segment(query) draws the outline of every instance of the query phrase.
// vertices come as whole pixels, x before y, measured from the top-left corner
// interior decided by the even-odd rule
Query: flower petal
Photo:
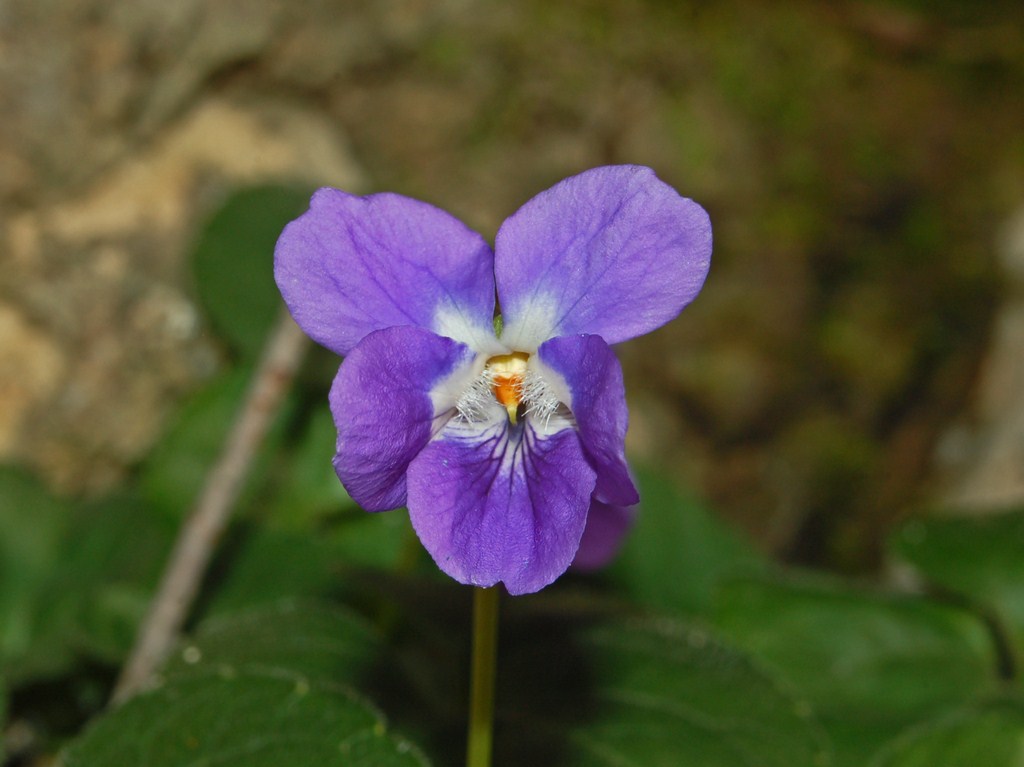
[[[315,192],[308,211],[283,229],[275,250],[275,278],[294,319],[313,340],[344,356],[369,332],[392,326],[419,326],[470,344],[493,337],[492,321],[494,308],[493,254],[483,239],[449,214],[423,202],[393,194],[378,194],[360,198],[329,187]]]
[[[496,237],[495,269],[498,294],[505,327],[502,339],[510,348],[531,352],[547,338],[578,333],[599,334],[612,344],[647,333],[675,317],[698,294],[710,266],[711,228],[707,214],[697,203],[682,197],[644,166],[621,165],[596,168],[569,178],[530,200],[502,225]]]
[[[511,594],[532,593],[551,583],[569,567],[579,545],[594,484],[594,473],[588,464],[572,428],[541,438],[528,423],[512,428],[498,419],[485,427],[454,421],[412,461],[408,474],[408,503],[411,521],[421,541],[443,571],[462,583],[488,587],[502,581]]]
[[[613,351],[599,335],[577,335],[551,339],[541,346],[534,361],[539,374],[552,388],[559,400],[567,405],[574,416],[580,439],[587,457],[597,474],[595,498],[606,503],[627,506],[638,502],[639,496],[630,477],[625,456],[625,436],[628,426],[628,415],[621,367]]]
[[[599,569],[607,565],[617,553],[636,516],[637,506],[616,506],[603,503],[595,500],[591,504],[585,529],[577,552],[572,564],[573,568],[586,571]]]
[[[345,357],[330,391],[330,404],[338,431],[335,470],[353,499],[369,511],[380,511],[404,505],[406,498],[405,474],[409,464],[441,426],[446,413],[451,412],[458,393],[483,364],[467,346],[423,329],[411,327],[394,327],[370,333]]]

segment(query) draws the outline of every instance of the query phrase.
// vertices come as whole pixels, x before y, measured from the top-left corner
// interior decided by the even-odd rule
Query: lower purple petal
[[[330,392],[330,404],[338,431],[337,450],[334,463],[337,474],[354,500],[369,511],[380,511],[404,505],[406,498],[405,474],[409,464],[441,426],[435,421],[456,403],[444,401],[439,392],[452,377],[467,374],[472,368],[475,354],[463,344],[416,327],[394,327],[371,333],[357,344],[343,362]]]
[[[541,438],[528,423],[510,428],[504,420],[482,425],[453,422],[411,462],[408,474],[408,503],[411,521],[421,541],[444,572],[462,583],[487,587],[503,581],[510,594],[532,593],[546,587],[567,570],[575,555],[583,532],[595,478],[574,431],[569,429]]]
[[[626,506],[637,504],[639,496],[629,474],[625,456],[625,436],[628,425],[628,414],[621,367],[613,351],[599,335],[577,335],[551,339],[540,347],[538,355],[543,366],[542,375],[554,384],[560,397],[573,413],[585,452],[597,474],[596,499],[610,504]]]
[[[595,570],[606,566],[617,553],[636,516],[637,506],[614,506],[594,500],[590,508],[585,529],[572,566],[581,570]]]

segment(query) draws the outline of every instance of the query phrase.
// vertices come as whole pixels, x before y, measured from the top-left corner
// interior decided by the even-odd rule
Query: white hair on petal
[[[571,412],[567,394],[568,388],[561,376],[534,356],[521,372],[513,376],[507,375],[510,367],[515,368],[520,364],[506,359],[491,359],[481,368],[476,369],[472,378],[463,379],[463,384],[455,405],[455,422],[465,424],[489,423],[505,417],[505,408],[496,397],[495,388],[498,384],[514,386],[519,406],[535,431],[542,435],[549,435],[575,426],[575,420]]]
[[[435,384],[430,393],[435,415],[439,415],[449,411],[454,407],[458,408],[458,403],[466,391],[485,369],[485,358],[479,355],[469,362],[460,365],[447,376]]]
[[[547,430],[552,417],[558,409],[561,403],[553,390],[546,380],[538,371],[532,369],[527,371],[523,381],[521,399],[526,407],[526,415]]]
[[[497,404],[492,389],[494,382],[494,376],[489,368],[485,367],[462,392],[456,404],[457,418],[463,421],[474,423],[490,420],[492,411]]]

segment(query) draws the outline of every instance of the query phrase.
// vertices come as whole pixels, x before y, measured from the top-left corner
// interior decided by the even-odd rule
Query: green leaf
[[[33,605],[33,629],[31,645],[23,650],[10,670],[13,679],[24,682],[34,677],[55,675],[84,656],[110,663],[120,662],[130,647],[138,625],[145,612],[175,533],[172,522],[154,514],[136,495],[122,494],[80,506],[68,514],[68,524],[51,571],[38,588]]]
[[[177,533],[177,525],[156,513],[135,493],[122,493],[81,507],[76,515],[66,543],[62,562],[47,590],[46,601],[49,609],[58,614],[62,606],[76,617],[72,636],[78,641],[77,648],[112,663],[119,662],[131,647],[138,626],[146,612]]]
[[[208,765],[223,767],[320,767],[331,764],[353,767],[399,767],[427,764],[425,758],[406,741],[391,736],[377,711],[348,691],[331,684],[246,669],[233,675],[207,674],[174,680],[155,692],[139,696],[101,720],[62,755],[65,767],[108,767],[112,765],[145,765],[149,767],[174,767]]]
[[[871,762],[871,767],[999,767],[1020,767],[1024,762],[1024,700],[1006,697],[969,707],[914,728],[896,741]]]
[[[523,656],[511,659],[513,681],[503,678],[506,687],[522,686],[521,678],[538,685],[532,695],[561,697],[562,705],[538,718],[535,707],[503,712],[507,754],[498,764],[510,765],[532,763],[537,753],[559,753],[562,758],[551,762],[579,767],[675,767],[690,764],[706,767],[791,767],[795,765],[822,767],[831,764],[830,748],[807,703],[793,696],[770,674],[705,631],[669,620],[621,620],[575,631],[569,646],[537,636],[517,649]],[[573,653],[582,654],[581,678],[570,683]],[[545,678],[528,667],[550,664]],[[525,746],[535,756],[526,758],[516,752]]]
[[[237,417],[251,382],[252,370],[247,367],[224,375],[203,389],[183,407],[175,423],[144,464],[140,477],[140,488],[147,503],[155,510],[172,519],[180,519],[192,509],[202,490],[213,465],[221,455],[229,430]],[[248,476],[237,506],[241,508],[259,499],[259,493],[268,479],[271,457],[280,444],[283,430],[294,404],[291,399],[287,399],[265,438]]]
[[[311,415],[294,448],[286,458],[286,464],[268,502],[267,519],[270,524],[290,529],[309,530],[312,525],[317,525],[325,518],[343,511],[357,510],[355,503],[346,492],[333,467],[332,461],[336,448],[337,433],[326,399]],[[360,519],[370,516],[359,510]]]
[[[744,653],[728,647],[708,631],[670,619],[642,619],[622,613],[621,602],[595,599],[593,595],[558,586],[537,595],[503,600],[499,643],[495,767],[539,766],[653,767],[687,765],[742,767],[826,767],[831,764],[828,741],[808,705]],[[366,584],[383,595],[394,610],[381,612],[386,625],[393,625],[391,651],[365,676],[367,686],[405,732],[415,733],[445,765],[459,765],[464,747],[471,592],[450,583],[383,577]],[[386,616],[401,616],[401,623],[391,624]],[[387,684],[380,681],[387,672],[395,675]]]
[[[337,563],[347,568],[357,567],[398,568],[409,566],[404,560],[411,557],[413,561],[429,561],[411,526],[408,513],[404,508],[379,514],[367,512],[357,507],[348,510],[337,518],[326,534],[337,557]],[[430,562],[430,573],[437,573],[436,567]]]
[[[323,529],[299,531],[278,528],[268,525],[237,525],[214,568],[221,573],[213,586],[204,614],[229,612],[286,598],[325,598],[336,593],[346,572],[359,567],[393,567],[400,557],[400,551],[411,534],[407,514],[400,511],[377,515],[351,508]]]
[[[740,646],[770,663],[816,708],[835,743],[837,764],[860,767],[879,745],[905,727],[996,688],[994,649],[983,624],[968,612],[922,599],[871,593],[821,579],[789,582],[741,579],[724,586],[717,612],[717,625]]]
[[[371,767],[423,767],[428,762],[413,744],[390,733],[380,713],[345,686],[378,642],[372,631],[350,613],[324,605],[300,605],[291,603],[208,622],[167,668],[160,688],[138,696],[100,719],[63,754],[65,767],[102,767],[131,763],[154,767],[215,764],[221,767],[320,767],[331,764]]]
[[[637,475],[641,498],[641,505],[635,526],[626,541],[621,552],[607,572],[607,576],[631,599],[641,604],[671,613],[708,614],[716,587],[724,577],[743,572],[760,572],[766,566],[763,558],[752,545],[693,498],[682,495],[671,482],[650,472],[638,471]]]
[[[206,610],[216,612],[230,611],[287,597],[326,595],[335,589],[342,568],[357,566],[392,566],[398,557],[409,527],[406,513],[370,514],[356,507],[345,492],[332,467],[336,436],[329,410],[324,406],[296,429],[297,397],[291,397],[279,414],[254,463],[234,513],[236,521],[217,554]],[[178,520],[192,509],[222,448],[249,384],[248,368],[227,374],[198,394],[181,412],[179,420],[144,465],[139,482],[147,503],[167,519]]]
[[[911,566],[930,584],[966,597],[985,607],[1011,634],[1018,661],[1024,660],[1024,510],[999,515],[963,517],[932,517],[907,523],[891,540],[891,547],[897,559]]]
[[[298,674],[310,679],[340,683],[355,679],[381,651],[382,640],[377,631],[360,616],[344,608],[322,601],[286,599],[270,604],[213,617],[202,622],[194,636],[183,644],[164,670],[166,678],[205,674],[213,667],[224,673],[234,673],[240,670],[267,671],[285,676]]]
[[[246,359],[254,359],[260,352],[266,335],[283,305],[273,278],[273,252],[276,241],[284,226],[307,209],[310,195],[309,190],[269,186],[241,190],[232,195],[205,225],[198,239],[192,258],[198,296],[216,330]]]
[[[220,574],[212,588],[210,602],[202,612],[207,615],[227,613],[288,598],[307,597],[327,597],[335,587],[339,568],[338,560],[328,541],[314,534],[272,530],[260,525],[237,525],[214,567]]]
[[[379,514],[368,513],[356,505],[348,495],[336,474],[331,460],[335,452],[337,435],[332,415],[326,405],[313,411],[306,425],[297,436],[296,444],[276,460],[279,470],[265,502],[265,523],[271,531],[297,532],[308,538],[315,538],[317,545],[330,550],[335,564],[342,567],[370,567],[393,568],[399,560],[412,534],[407,512],[402,510]]]
[[[7,692],[4,674],[0,670],[0,733],[6,732],[7,726]],[[4,760],[6,755],[5,742],[5,738],[0,737],[0,760]]]
[[[212,382],[193,397],[183,406],[171,428],[144,463],[140,476],[140,488],[148,503],[171,519],[182,519],[195,504],[213,463],[220,454],[228,431],[237,414],[247,390],[252,370],[247,368],[227,374]]]
[[[68,507],[48,494],[39,482],[20,471],[0,466],[0,668],[31,649],[37,632],[37,608],[39,591],[59,561],[62,540],[68,521]]]

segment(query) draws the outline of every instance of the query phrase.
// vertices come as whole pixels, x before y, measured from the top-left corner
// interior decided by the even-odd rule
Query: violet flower
[[[389,193],[358,197],[327,187],[313,195],[310,210],[284,228],[275,252],[275,278],[294,319],[312,339],[345,357],[329,395],[338,433],[335,469],[353,499],[371,512],[407,505],[415,532],[441,569],[459,582],[486,587],[502,582],[511,594],[533,593],[554,581],[574,562],[595,567],[611,557],[639,499],[623,454],[628,418],[621,367],[609,346],[652,331],[675,317],[698,293],[709,269],[712,233],[706,211],[659,180],[649,168],[625,165],[596,168],[566,179],[530,200],[500,226],[494,248],[452,216],[424,202]],[[495,293],[502,317],[495,320]]]

